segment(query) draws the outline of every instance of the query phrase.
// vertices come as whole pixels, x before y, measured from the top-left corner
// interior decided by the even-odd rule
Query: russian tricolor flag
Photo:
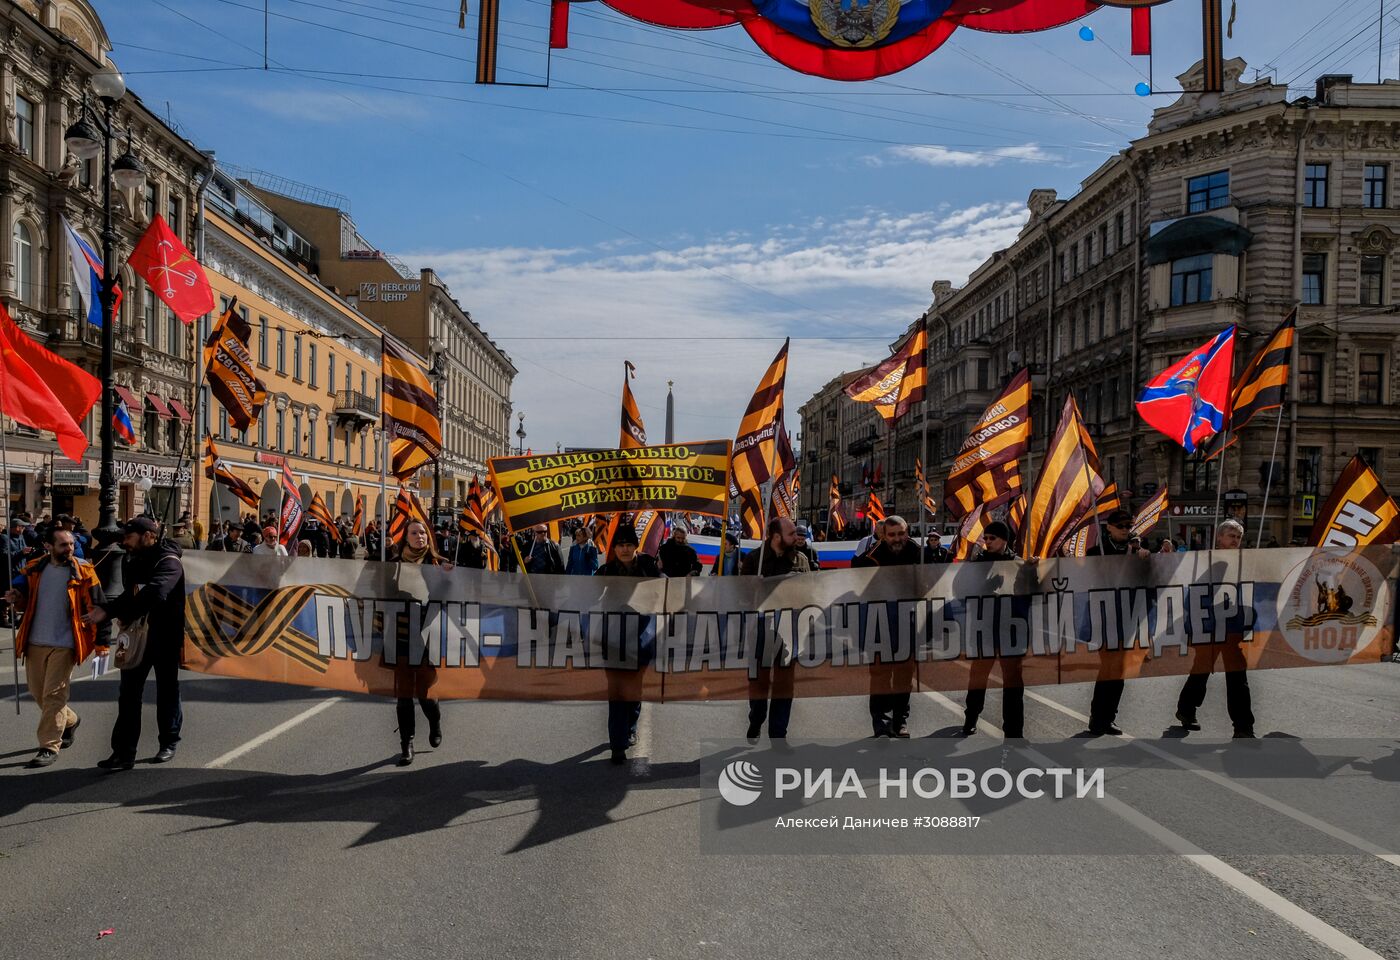
[[[136,435],[125,402],[118,397],[113,414],[113,428],[117,436],[130,445],[136,445]]]
[[[83,313],[88,322],[99,328],[103,326],[101,299],[101,288],[103,277],[103,262],[95,251],[77,233],[64,217],[62,223],[65,232],[70,262],[73,271],[77,295],[82,305]]]

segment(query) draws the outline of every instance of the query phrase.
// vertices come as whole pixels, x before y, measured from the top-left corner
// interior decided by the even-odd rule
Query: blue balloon
[[[1096,38],[1093,29],[1088,26],[1082,26],[1079,31],[1079,35],[1080,39],[1087,42],[1091,42]]]
[[[1146,97],[1152,94],[1151,87],[1145,82],[1139,82],[1135,87],[1136,94],[1141,97]]]

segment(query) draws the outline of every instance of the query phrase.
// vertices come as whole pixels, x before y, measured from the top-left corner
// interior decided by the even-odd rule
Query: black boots
[[[402,741],[402,750],[401,755],[398,761],[398,766],[407,766],[413,763],[414,757],[414,753],[412,739]]]

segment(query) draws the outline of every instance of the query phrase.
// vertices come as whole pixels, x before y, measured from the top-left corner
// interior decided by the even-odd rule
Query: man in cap
[[[122,545],[126,551],[122,571],[122,594],[96,606],[82,617],[84,623],[99,624],[113,618],[127,628],[144,617],[148,633],[142,661],[121,672],[118,713],[111,737],[112,755],[97,765],[106,770],[130,770],[134,765],[140,733],[144,685],[151,671],[155,669],[159,749],[152,762],[163,763],[173,759],[181,735],[182,717],[178,675],[185,628],[185,581],[180,547],[172,541],[161,539],[159,526],[153,518],[141,516],[124,525]]]
[[[821,569],[819,555],[811,543],[812,538],[811,531],[807,524],[800,522],[796,524],[796,551],[806,556],[810,569],[816,571]]]
[[[642,665],[639,650],[619,650],[615,649],[625,666],[606,670],[609,696],[608,732],[612,763],[621,765],[627,761],[626,750],[637,742],[636,730],[641,710],[640,694]],[[662,576],[654,558],[639,552],[639,540],[632,524],[620,524],[614,534],[611,546],[612,558],[598,569],[595,576],[654,578]]]
[[[1180,692],[1175,718],[1186,731],[1200,731],[1196,713],[1204,701],[1210,674],[1217,656],[1221,659],[1225,674],[1227,711],[1233,726],[1233,736],[1237,739],[1251,739],[1255,737],[1251,694],[1247,677],[1247,660],[1241,648],[1242,636],[1237,632],[1230,632],[1221,644],[1205,643],[1194,645],[1191,671]],[[1243,524],[1228,518],[1216,527],[1215,550],[1237,550],[1241,548],[1244,535]]]
[[[1024,716],[1024,690],[1021,680],[1021,658],[1013,656],[1003,656],[998,649],[993,656],[980,656],[972,661],[962,732],[962,736],[971,736],[975,731],[977,722],[985,705],[986,689],[994,663],[1000,663],[1003,692],[1003,734],[1008,739],[1018,739],[1023,736]],[[975,559],[978,562],[1003,561],[1019,559],[1010,546],[1012,532],[1008,524],[1002,521],[992,521],[983,530],[983,543]]]

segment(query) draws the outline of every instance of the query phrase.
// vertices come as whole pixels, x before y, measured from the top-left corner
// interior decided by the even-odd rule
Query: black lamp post
[[[518,440],[517,455],[524,455],[525,449],[524,443],[527,435],[523,426],[524,412],[518,413],[518,427],[516,434]]]
[[[100,429],[99,524],[93,532],[99,544],[112,549],[121,537],[117,521],[117,492],[114,457],[114,305],[118,274],[112,204],[112,185],[124,190],[138,190],[144,186],[146,174],[143,164],[131,151],[129,134],[126,151],[114,161],[112,157],[113,144],[116,134],[113,118],[115,107],[126,93],[125,79],[113,64],[109,63],[92,75],[91,88],[103,107],[99,112],[90,111],[85,92],[82,117],[66,131],[65,142],[70,153],[83,162],[102,157],[103,230],[102,235],[103,274],[100,292],[103,321],[101,339],[100,378],[103,386]]]

